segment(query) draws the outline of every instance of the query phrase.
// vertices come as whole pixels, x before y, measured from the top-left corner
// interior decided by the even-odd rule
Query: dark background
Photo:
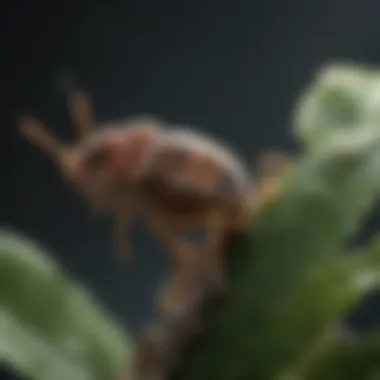
[[[14,228],[42,242],[53,251],[66,268],[95,290],[104,303],[133,331],[141,328],[153,314],[152,297],[158,285],[164,278],[169,267],[162,250],[139,226],[134,237],[137,255],[128,270],[121,268],[112,257],[109,221],[95,221],[90,218],[87,208],[63,182],[49,160],[18,137],[15,131],[14,118],[29,111],[41,118],[64,138],[71,139],[72,135],[64,102],[63,89],[73,83],[86,90],[93,96],[99,122],[134,114],[154,114],[170,121],[194,124],[226,141],[249,162],[262,151],[273,146],[292,151],[296,149],[290,127],[292,105],[317,68],[324,64],[339,60],[380,64],[380,6],[377,0],[265,0],[187,0],[65,1],[15,1],[2,5],[0,12],[0,128],[1,180],[0,215],[2,225]],[[380,318],[380,297],[373,296],[350,320],[355,327],[373,326]],[[379,217],[373,216],[360,240],[369,236],[379,225]]]

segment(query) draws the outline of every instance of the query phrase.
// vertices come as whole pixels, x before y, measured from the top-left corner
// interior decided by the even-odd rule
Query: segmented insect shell
[[[185,160],[181,175],[173,175],[170,179],[176,186],[191,187],[193,191],[203,191],[201,187],[208,187],[210,192],[217,191],[216,184],[211,182],[218,181],[228,180],[235,189],[238,196],[243,196],[251,186],[251,177],[249,172],[239,157],[229,148],[221,142],[189,127],[177,126],[167,131],[165,138],[160,141],[162,150],[172,151],[176,150],[179,154],[183,154],[182,160]],[[192,169],[188,162],[192,157],[199,158],[199,166]],[[215,176],[214,180],[210,176]]]

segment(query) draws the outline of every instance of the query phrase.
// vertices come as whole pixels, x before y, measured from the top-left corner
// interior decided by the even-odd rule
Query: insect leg
[[[179,236],[179,229],[174,218],[163,210],[157,208],[153,205],[146,205],[146,210],[145,210],[148,215],[148,220],[149,228],[153,233],[157,237],[162,241],[164,245],[168,250],[175,266],[180,265],[182,255],[180,254],[183,250],[183,242]]]
[[[226,234],[228,233],[229,226],[236,222],[229,211],[238,207],[232,205],[241,203],[234,200],[238,199],[237,185],[235,179],[228,170],[223,170],[215,174],[212,190],[213,198],[219,200],[215,206],[209,209],[205,217],[205,221],[204,226],[206,234],[206,239],[202,248],[207,279],[210,283],[208,284],[214,291],[223,293],[226,290],[227,284],[224,265],[225,255]]]
[[[163,215],[155,227],[155,234],[163,241],[171,256],[174,263],[175,276],[186,278],[190,276],[193,285],[198,285],[200,281],[207,290],[219,292],[225,290],[226,282],[224,272],[224,242],[226,222],[226,216],[223,210],[211,210],[203,218],[191,220],[184,217],[173,218],[165,221]],[[206,233],[206,241],[200,246],[196,243],[189,242],[185,238],[181,237],[180,231],[200,227],[200,222]],[[206,217],[206,224],[204,221]]]
[[[207,286],[210,286],[212,291],[219,293],[223,293],[226,289],[227,285],[224,262],[225,256],[224,243],[225,245],[225,236],[227,224],[225,211],[219,209],[210,211],[210,212],[206,220],[206,229],[207,237],[203,247],[202,248],[205,262],[206,280],[208,282]]]
[[[123,208],[116,211],[114,216],[113,235],[114,244],[118,258],[125,264],[130,259],[133,254],[133,248],[129,237],[127,237],[127,232],[126,230],[129,226],[132,220],[133,216],[133,211],[131,204],[125,205],[125,203]]]
[[[173,274],[158,296],[157,303],[159,317],[158,322],[154,329],[147,330],[139,340],[135,360],[135,372],[130,379],[137,380],[146,380],[150,379],[165,380],[178,365],[191,338],[201,330],[204,320],[204,309],[211,295],[209,286],[204,286],[199,247],[189,243],[178,237],[178,231],[186,224],[182,219],[182,223],[174,217],[151,207],[149,217],[150,227],[157,236],[162,239],[172,255],[175,264]]]
[[[165,309],[154,326],[148,329],[143,333],[138,341],[137,348],[135,353],[133,373],[130,379],[137,380],[151,380],[149,379],[165,380],[169,378],[179,365],[185,351],[193,336],[201,331],[205,306],[208,300],[208,294],[204,290],[201,285],[198,278],[189,273],[187,277],[177,273],[166,285],[160,297],[160,301],[165,300]]]
[[[169,335],[165,328],[165,326],[158,323],[143,332],[137,340],[132,364],[131,368],[128,368],[126,372],[121,374],[120,380],[165,380],[165,367],[164,362]]]
[[[160,238],[169,252],[174,264],[174,270],[178,270],[182,273],[189,272],[198,274],[206,271],[206,280],[211,282],[207,285],[221,290],[225,288],[224,269],[223,271],[224,259],[224,252],[223,247],[226,222],[226,215],[223,209],[214,209],[199,217],[193,220],[184,216],[174,216],[168,215],[163,212],[152,213],[150,220],[150,227],[156,236]],[[200,248],[198,244],[190,242],[181,236],[181,231],[197,228],[202,226],[206,231],[206,240]]]
[[[85,138],[93,132],[94,117],[93,113],[93,109],[90,97],[87,93],[81,91],[77,91],[68,97],[67,102],[68,109],[72,120],[80,139]]]
[[[265,206],[277,201],[279,185],[282,177],[291,170],[293,163],[291,157],[281,152],[273,151],[265,154],[259,159],[256,172],[258,180],[258,191],[252,193],[252,203],[254,213],[260,212]]]
[[[282,152],[278,151],[271,151],[264,154],[259,158],[255,172],[256,176],[260,178],[274,177],[278,177],[282,175],[286,169],[290,168],[292,164],[292,160],[290,156]]]
[[[164,244],[168,250],[173,262],[173,276],[159,296],[158,301],[158,310],[161,317],[167,317],[171,318],[175,315],[180,315],[186,313],[182,310],[188,306],[183,303],[191,297],[192,291],[200,286],[199,275],[202,271],[201,264],[202,266],[199,249],[197,246],[188,242],[180,235],[181,229],[185,227],[183,220],[179,220],[171,215],[169,215],[162,211],[151,212],[150,219],[150,227],[153,232]]]

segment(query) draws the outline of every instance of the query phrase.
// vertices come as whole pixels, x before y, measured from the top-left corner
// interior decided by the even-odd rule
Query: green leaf
[[[67,354],[60,349],[59,345],[55,345],[54,342],[47,342],[38,334],[34,333],[32,328],[25,327],[25,322],[21,321],[15,315],[11,315],[5,308],[2,308],[0,318],[0,332],[1,336],[0,351],[1,360],[18,373],[28,375],[28,378],[41,380],[46,379],[61,379],[63,380],[69,378],[79,380],[92,380],[92,374],[89,369],[73,357],[68,357]]]
[[[249,236],[231,249],[229,266],[231,287],[225,302],[210,316],[209,325],[199,338],[176,378],[180,380],[207,379],[230,380],[303,380],[355,379],[375,380],[367,376],[378,375],[378,342],[358,341],[350,345],[337,342],[335,326],[369,288],[379,281],[380,243],[373,244],[370,255],[342,256],[345,239],[353,233],[375,201],[379,193],[380,151],[380,77],[375,71],[341,66],[322,72],[301,102],[298,109],[296,130],[306,147],[306,154],[282,183],[277,201],[257,216]],[[0,332],[4,338],[0,344],[0,356],[4,361],[36,379],[111,379],[131,356],[127,336],[85,290],[62,273],[61,269],[42,250],[19,236],[4,233],[0,238]],[[346,372],[345,361],[349,361],[350,370]]]
[[[339,138],[359,130],[375,128],[379,128],[380,84],[380,78],[377,71],[372,68],[363,66],[336,64],[323,69],[316,75],[316,79],[307,89],[296,106],[295,123],[295,132],[304,144],[309,148],[313,149],[324,145],[330,138],[332,134],[336,134]]]
[[[5,333],[0,350],[0,359],[26,371],[28,375],[40,380],[43,376],[41,371],[47,371],[51,380],[62,378],[61,373],[77,373],[73,378],[70,374],[67,378],[111,379],[127,362],[130,350],[128,346],[129,340],[124,331],[109,314],[105,312],[93,296],[79,284],[69,278],[43,249],[26,238],[11,232],[3,231],[0,235],[0,330]]]
[[[277,322],[273,326],[273,348],[282,345],[283,361],[293,363],[288,367],[295,367],[287,371],[298,376],[302,375],[312,363],[336,338],[337,326],[340,322],[367,292],[380,284],[380,262],[378,255],[368,254],[356,254],[337,259],[333,259],[315,271],[283,304],[283,308],[276,316]]]
[[[340,379],[349,380],[375,380],[379,378],[380,374],[380,337],[376,335],[365,337],[360,337],[351,341],[338,341],[331,345],[316,365],[312,372],[307,375],[307,380],[336,380]]]
[[[277,203],[266,209],[256,220],[249,238],[229,253],[236,258],[230,266],[231,289],[225,303],[210,320],[210,326],[202,335],[178,376],[182,380],[216,378],[220,380],[246,379],[268,380],[293,363],[301,352],[301,343],[306,344],[313,334],[300,335],[295,341],[294,346],[288,338],[287,325],[278,326],[287,306],[292,307],[291,299],[317,269],[329,265],[331,258],[339,258],[338,252],[342,252],[344,242],[348,235],[354,231],[375,201],[379,188],[380,156],[380,128],[368,128],[359,124],[356,131],[338,138],[334,130],[326,143],[311,151],[300,160],[292,175],[284,181]],[[345,293],[338,290],[349,283],[343,270],[340,280],[346,283],[336,287],[337,294],[331,298],[331,302],[343,302],[330,309],[326,304],[322,320],[316,325],[321,325],[330,317],[334,317],[338,311],[352,305],[358,294],[354,288]],[[334,279],[334,271],[339,269],[331,267],[330,279]],[[299,310],[291,310],[295,315]],[[330,130],[336,125],[332,122]],[[294,322],[288,317],[288,323]]]

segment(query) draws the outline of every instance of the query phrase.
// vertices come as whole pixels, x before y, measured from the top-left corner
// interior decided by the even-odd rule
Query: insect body
[[[89,100],[85,94],[77,93],[68,101],[70,111],[80,139],[76,144],[66,145],[59,141],[40,121],[30,118],[24,118],[21,123],[20,131],[25,138],[40,149],[48,153],[58,165],[64,179],[68,180],[88,200],[95,211],[112,214],[116,223],[115,230],[120,232],[115,238],[120,251],[125,250],[127,246],[126,242],[121,239],[121,231],[125,232],[121,223],[126,224],[126,220],[136,214],[139,199],[137,189],[142,179],[148,171],[157,135],[161,128],[158,123],[149,119],[137,119],[130,122],[104,125],[105,127],[95,132],[93,126],[91,107],[87,104]]]
[[[196,319],[200,317],[198,305],[201,299],[211,294],[225,289],[224,260],[226,239],[238,232],[245,232],[250,224],[252,215],[256,212],[257,206],[265,202],[260,194],[260,186],[253,187],[250,173],[230,151],[219,143],[183,127],[172,127],[152,119],[137,119],[119,123],[106,125],[99,131],[93,131],[93,112],[88,96],[82,93],[77,93],[68,100],[70,113],[80,138],[78,143],[66,146],[45,129],[37,120],[25,119],[21,127],[22,134],[31,142],[49,154],[58,164],[64,177],[76,187],[97,211],[112,214],[115,222],[114,231],[117,251],[122,253],[131,248],[126,238],[126,227],[139,215],[144,217],[153,233],[163,241],[172,256],[174,264],[174,274],[159,297],[158,307],[163,321],[177,321],[167,334],[171,337],[171,341],[183,342],[194,324],[189,322],[189,315]],[[183,230],[203,228],[206,236],[200,244],[194,244],[183,237]],[[144,348],[147,340],[156,352],[162,354],[159,342],[155,341],[155,335],[144,337]],[[161,363],[156,363],[157,378],[165,379]],[[143,347],[137,361],[144,363],[145,351]],[[134,380],[146,380],[140,372],[135,375]],[[275,198],[272,185],[269,200]],[[178,324],[184,328],[178,330]]]
[[[171,194],[171,197],[175,194],[193,199],[197,206],[189,202],[187,213],[190,215],[192,210],[196,213],[202,206],[210,209],[216,207],[233,210],[238,208],[241,213],[243,208],[248,209],[253,187],[250,174],[237,158],[228,149],[223,147],[217,142],[208,137],[183,128],[168,131],[162,142],[162,147],[156,154],[156,163],[152,169],[151,180],[156,186],[157,193]]]

